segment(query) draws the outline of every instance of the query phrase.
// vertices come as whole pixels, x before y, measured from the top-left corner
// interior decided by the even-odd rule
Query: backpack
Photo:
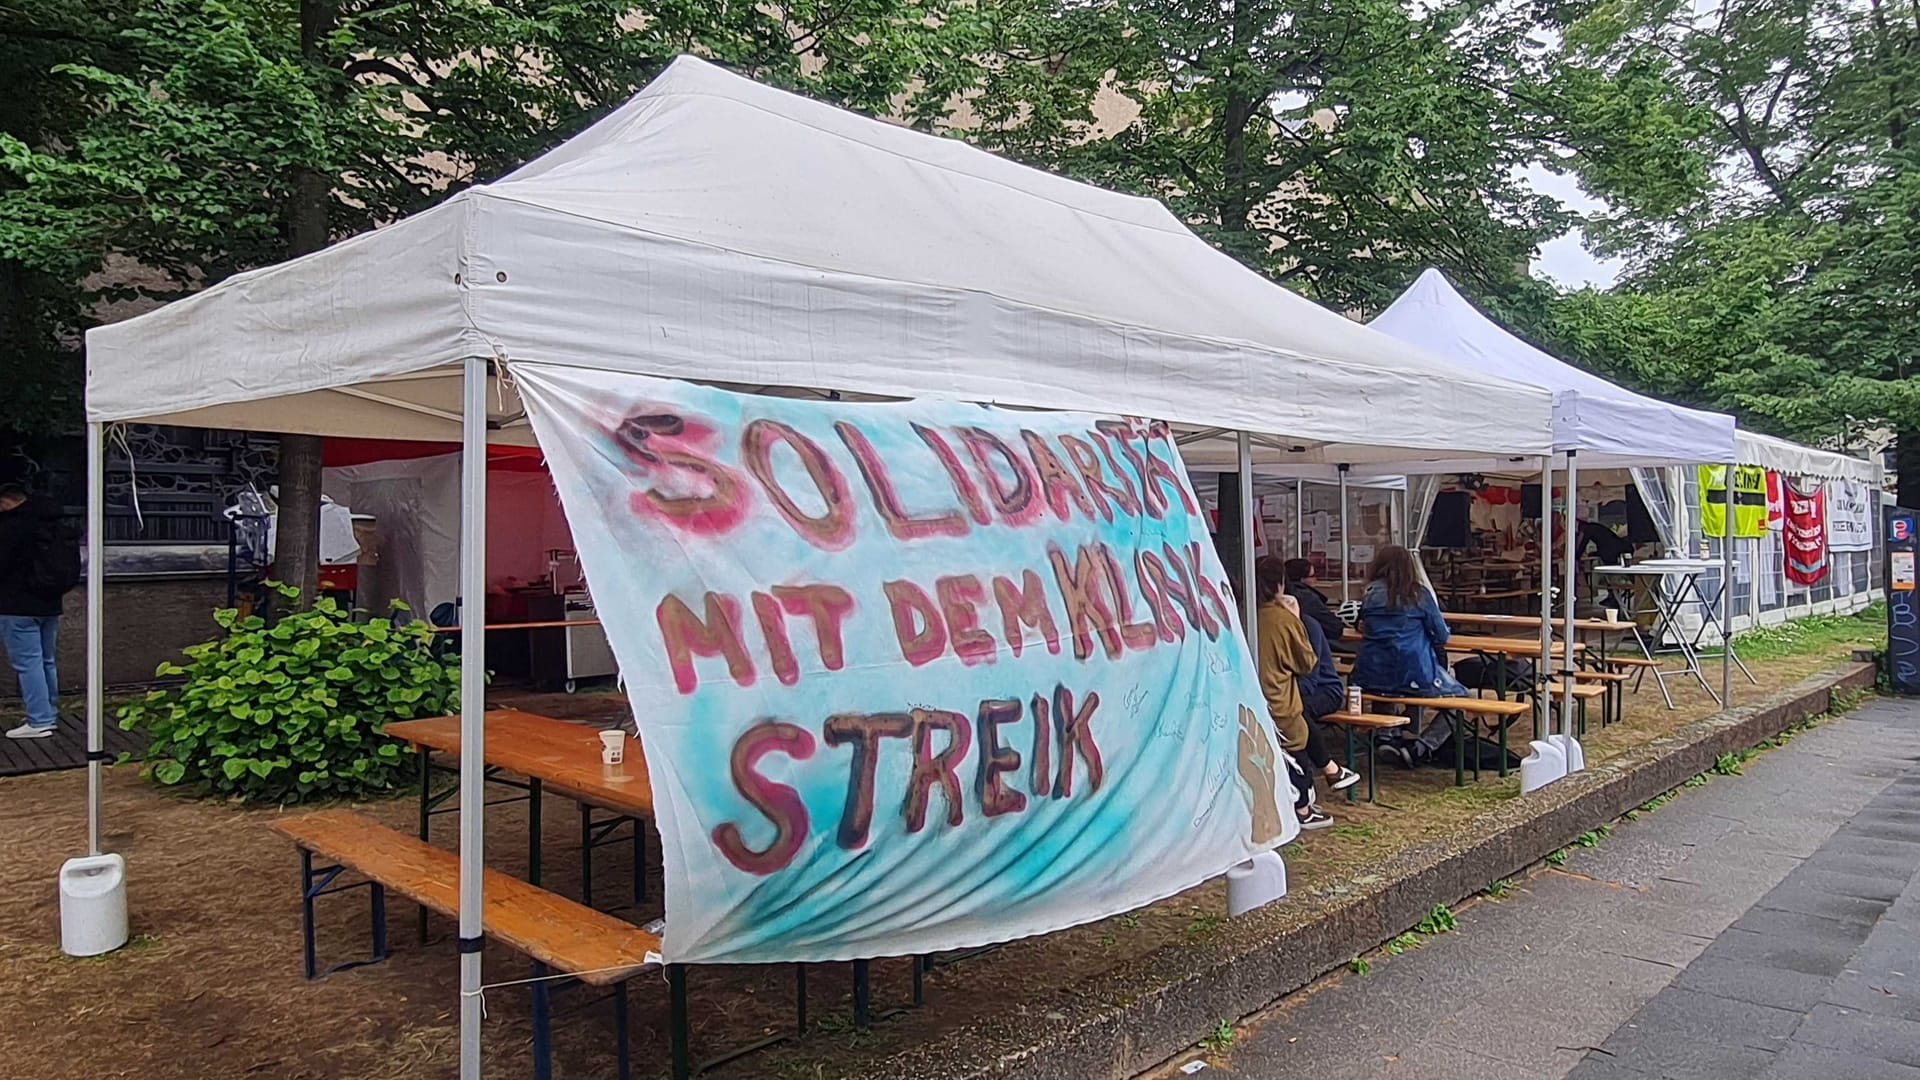
[[[35,531],[33,551],[24,584],[34,592],[49,595],[63,595],[80,583],[83,575],[78,539],[68,527],[57,518],[49,518],[39,524]]]

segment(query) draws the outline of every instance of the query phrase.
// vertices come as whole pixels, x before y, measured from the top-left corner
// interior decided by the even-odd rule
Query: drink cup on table
[[[607,730],[599,733],[602,745],[602,764],[611,765],[621,764],[624,760],[625,732],[620,730]]]

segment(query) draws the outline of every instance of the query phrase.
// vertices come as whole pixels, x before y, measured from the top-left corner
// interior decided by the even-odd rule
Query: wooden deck
[[[84,718],[63,717],[53,736],[43,739],[0,739],[0,777],[13,776],[83,767],[86,762],[86,735]],[[138,758],[144,755],[146,741],[140,733],[119,730],[117,719],[107,717],[104,744],[106,751],[115,757],[124,752]],[[4,723],[8,729],[21,721],[17,712],[11,711]]]

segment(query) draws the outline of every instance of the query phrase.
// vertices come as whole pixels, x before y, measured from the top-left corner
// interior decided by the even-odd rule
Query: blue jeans
[[[56,670],[56,650],[59,616],[0,616],[0,637],[12,667],[18,676],[22,700],[28,722],[36,728],[53,728],[57,722],[58,680]]]

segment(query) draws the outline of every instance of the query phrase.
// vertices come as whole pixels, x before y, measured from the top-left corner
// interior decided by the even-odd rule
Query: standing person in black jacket
[[[1298,602],[1301,618],[1318,624],[1325,636],[1328,645],[1334,652],[1353,653],[1355,649],[1341,640],[1347,627],[1330,605],[1327,597],[1317,589],[1314,569],[1310,560],[1295,558],[1285,562],[1286,593]]]
[[[77,550],[64,552],[57,507],[45,500],[28,496],[19,486],[0,485],[0,638],[19,681],[26,722],[4,733],[14,739],[51,737],[57,724],[56,642],[63,595],[73,584],[73,569],[66,565],[69,560],[77,564]]]

